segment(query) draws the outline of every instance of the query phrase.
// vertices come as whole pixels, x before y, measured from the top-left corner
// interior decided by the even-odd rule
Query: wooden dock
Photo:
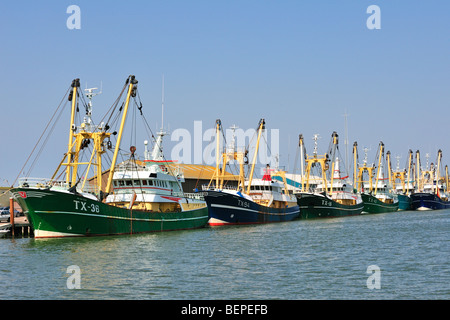
[[[14,227],[10,222],[6,223],[0,223],[0,230],[9,229],[10,231],[7,235],[8,237],[13,236],[18,236],[31,237],[33,236],[33,232],[30,224],[26,217],[27,216],[22,216],[18,217],[14,217]]]

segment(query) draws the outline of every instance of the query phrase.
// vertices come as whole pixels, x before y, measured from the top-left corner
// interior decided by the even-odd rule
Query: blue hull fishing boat
[[[417,174],[418,188],[417,187],[418,192],[411,194],[411,204],[413,210],[437,210],[450,208],[450,200],[449,202],[446,188],[448,188],[448,166],[445,167],[445,171],[446,175],[445,180],[440,175],[440,167],[442,155],[442,151],[438,149],[437,162],[436,166],[432,162],[429,166],[427,159],[426,168],[425,170],[418,170]],[[417,159],[416,162],[420,165],[420,154],[417,150],[416,155]],[[430,156],[427,153],[427,158]],[[446,181],[446,183],[442,182]]]
[[[210,218],[208,224],[212,226],[235,224],[254,224],[280,222],[293,220],[300,216],[300,210],[295,196],[289,194],[284,171],[274,172],[273,176],[277,175],[282,177],[283,183],[272,178],[271,169],[267,167],[264,175],[262,179],[253,179],[254,170],[262,131],[265,124],[264,119],[261,119],[258,128],[258,137],[252,165],[249,178],[245,180],[244,167],[248,151],[236,151],[234,147],[234,140],[232,148],[227,148],[227,152],[221,154],[223,161],[221,169],[220,167],[219,140],[221,128],[221,124],[220,119],[216,121],[216,134],[217,138],[216,155],[216,171],[208,186],[203,186],[203,195],[208,207]],[[224,185],[225,177],[225,169],[228,162],[234,160],[238,161],[240,167],[237,186]],[[215,181],[214,185],[211,184]]]
[[[224,191],[208,191],[204,197],[207,203],[210,219],[208,224],[212,226],[240,224],[255,224],[279,222],[291,221],[299,217],[300,211],[298,205],[282,208],[275,208],[261,205],[250,199],[244,195],[238,192],[232,193]]]
[[[450,209],[450,201],[446,201],[435,194],[429,193],[416,193],[411,195],[411,205],[413,210],[431,210]]]

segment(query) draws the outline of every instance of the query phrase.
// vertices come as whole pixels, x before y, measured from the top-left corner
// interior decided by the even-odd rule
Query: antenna
[[[315,144],[313,154],[316,155],[317,155],[317,142],[320,137],[319,138],[319,134],[314,134],[313,139]]]
[[[92,88],[88,88],[86,82],[85,94],[87,98],[91,100],[93,96],[95,96],[101,94],[102,94],[102,80],[101,82],[100,91],[96,93],[93,93],[93,90],[98,90],[98,88],[96,87]]]
[[[367,147],[364,147],[363,150],[365,154],[363,162],[364,166],[367,166],[368,158],[368,151],[372,150],[371,149]]]
[[[397,161],[396,162],[396,171],[400,171],[400,159],[402,158],[401,155],[398,155],[395,157]]]
[[[230,128],[232,131],[232,140],[230,148],[231,149],[234,151],[232,152],[236,151],[236,145],[235,143],[236,139],[235,134],[235,130],[239,128],[238,126],[234,125],[233,124]]]
[[[161,119],[162,117],[161,127],[161,131],[163,131],[163,126],[164,110],[164,73],[162,76],[162,112]]]
[[[91,127],[92,121],[91,117],[92,113],[92,106],[93,106],[92,102],[92,98],[102,93],[102,81],[101,83],[101,87],[100,91],[96,92],[93,91],[98,90],[97,86],[92,88],[87,88],[87,83],[86,85],[85,94],[86,96],[89,100],[86,112],[87,120],[85,116],[84,122],[86,126],[86,130],[90,131],[94,129]]]
[[[163,126],[164,114],[164,74],[162,77],[162,103],[161,128],[159,132],[157,134],[156,140],[154,144],[153,149],[151,153],[151,159],[154,160],[162,160],[164,159],[162,142],[164,136],[168,133],[163,130],[164,124]]]
[[[94,93],[94,90],[98,90],[98,88],[96,87],[91,88],[87,88],[87,84],[86,83],[85,94],[86,96],[89,100],[89,107],[92,107],[92,99],[94,96],[102,94],[102,80],[101,83],[100,91]]]
[[[345,137],[344,141],[345,149],[345,158],[346,172],[349,172],[349,168],[348,153],[348,124],[347,117],[350,115],[347,113],[347,109],[345,109],[344,117],[345,119]]]

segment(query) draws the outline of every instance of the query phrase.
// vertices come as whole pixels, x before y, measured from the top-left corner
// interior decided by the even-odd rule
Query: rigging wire
[[[71,88],[70,86],[69,86],[61,101],[53,114],[53,115],[47,124],[44,130],[38,140],[27,159],[12,184],[11,187],[14,186],[14,185],[18,179],[21,173],[24,169],[41,140],[51,123],[52,123],[53,119],[58,112],[62,104],[69,92]]]
[[[49,139],[51,136],[55,128],[57,123],[61,117],[61,116],[64,112],[64,108],[62,108],[56,118],[56,120],[50,128],[47,135],[46,136],[38,151],[25,176],[29,177],[36,164],[47,144]]]

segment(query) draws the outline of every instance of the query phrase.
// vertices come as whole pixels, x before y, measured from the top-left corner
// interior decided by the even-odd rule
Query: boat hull
[[[380,213],[393,212],[398,211],[399,203],[398,201],[393,203],[385,203],[376,198],[375,196],[364,193],[360,194],[364,204],[363,214],[364,213],[370,213],[368,214]]]
[[[350,216],[356,215],[360,215],[363,209],[363,203],[352,205],[345,205],[341,204],[322,195],[312,194],[306,193],[297,194],[297,202],[300,208],[301,216],[302,220],[303,219],[328,218]]]
[[[117,235],[191,229],[204,227],[209,219],[207,207],[187,211],[173,212],[154,212],[131,210],[106,204],[81,195],[67,192],[44,189],[22,188],[14,188],[11,192],[30,222],[34,231],[35,238],[90,236]]]
[[[285,208],[273,208],[260,205],[255,202],[242,197],[241,196],[218,191],[208,191],[204,197],[207,203],[210,217],[208,224],[211,226],[230,225],[253,224],[258,224],[291,221],[299,217],[300,211],[298,206],[294,206]]]
[[[411,210],[412,208],[411,203],[411,199],[410,197],[406,195],[398,194],[399,207],[398,208],[399,211],[407,210]]]
[[[450,209],[450,201],[445,201],[438,197],[437,195],[429,193],[415,193],[411,195],[411,202],[412,210],[431,210]]]

